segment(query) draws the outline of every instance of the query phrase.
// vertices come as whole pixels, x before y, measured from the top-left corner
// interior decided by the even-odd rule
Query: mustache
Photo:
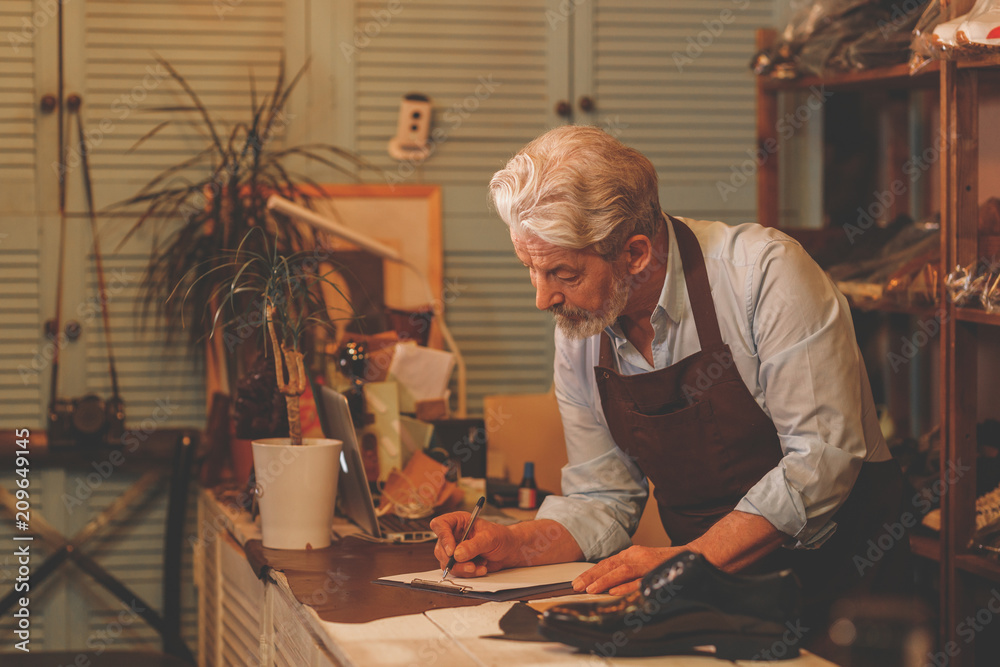
[[[556,304],[549,307],[548,310],[552,315],[567,317],[577,319],[584,318],[592,315],[592,313],[586,309],[570,306],[563,304]]]

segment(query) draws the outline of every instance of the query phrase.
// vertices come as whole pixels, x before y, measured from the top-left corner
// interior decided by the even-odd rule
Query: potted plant
[[[323,283],[338,287],[320,267],[327,265],[327,259],[316,252],[282,253],[261,227],[250,228],[236,250],[226,250],[190,270],[199,272],[191,282],[180,281],[167,299],[173,300],[179,293],[182,316],[185,302],[201,282],[211,280],[215,287],[208,301],[216,304],[211,313],[210,337],[221,333],[232,346],[245,343],[256,332],[261,332],[266,355],[272,355],[277,388],[285,400],[290,437],[254,440],[253,455],[264,547],[282,549],[307,549],[328,547],[334,511],[342,443],[338,440],[302,438],[299,402],[307,386],[303,342],[313,329],[333,326],[319,287]]]
[[[361,170],[377,169],[352,152],[320,142],[285,147],[280,140],[291,119],[285,108],[309,63],[286,81],[283,57],[272,90],[258,96],[254,76],[250,75],[248,117],[240,122],[219,122],[187,81],[167,60],[157,57],[190,104],[144,109],[179,114],[177,121],[190,122],[206,139],[205,147],[157,175],[135,195],[110,207],[135,212],[137,217],[118,247],[143,227],[155,226],[157,240],[142,280],[143,302],[148,307],[157,307],[164,322],[178,322],[185,307],[205,313],[218,306],[218,297],[228,276],[215,270],[214,260],[246,241],[249,230],[266,229],[281,253],[287,254],[316,249],[316,238],[310,230],[272,218],[266,208],[267,195],[274,193],[308,202],[311,192],[322,191],[313,179],[297,170],[309,162],[329,170],[335,177],[356,180]],[[239,358],[232,347],[218,344],[207,348],[208,387],[230,395],[241,373],[241,366],[249,366],[252,360]],[[188,330],[192,344],[202,345],[214,324],[200,317],[191,321]],[[158,124],[137,141],[132,150],[152,139],[172,124],[172,120]],[[180,284],[185,300],[166,299],[172,288]]]

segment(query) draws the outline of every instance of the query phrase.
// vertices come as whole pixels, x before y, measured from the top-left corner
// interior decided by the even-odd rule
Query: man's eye
[[[577,281],[580,275],[573,273],[557,273],[556,276],[557,279],[563,282],[571,283]]]

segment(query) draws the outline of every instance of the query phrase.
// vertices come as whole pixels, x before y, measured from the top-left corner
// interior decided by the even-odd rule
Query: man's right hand
[[[429,527],[437,534],[438,538],[434,553],[442,568],[446,567],[451,555],[455,555],[456,563],[451,571],[454,575],[462,577],[477,577],[513,565],[520,548],[520,541],[509,527],[500,525],[481,519],[477,520],[467,539],[460,544],[455,545],[465,530],[472,516],[467,512],[452,512],[433,519]]]

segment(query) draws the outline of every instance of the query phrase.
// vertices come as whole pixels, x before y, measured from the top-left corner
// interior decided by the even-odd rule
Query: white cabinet
[[[747,65],[754,50],[756,28],[772,21],[774,3],[748,0],[633,0],[627,1],[578,2],[573,15],[572,97],[576,122],[597,124],[650,157],[659,174],[661,204],[668,213],[734,222],[755,220],[755,194],[752,182],[734,192],[720,193],[719,181],[728,183],[734,166],[738,168],[755,146],[754,101],[755,83]],[[584,96],[594,101],[594,111],[581,114],[580,101]]]
[[[283,51],[291,72],[305,63],[303,0],[275,0],[261,3],[221,2],[192,4],[175,0],[149,3],[84,0],[77,2],[10,0],[0,10],[0,184],[0,275],[5,289],[0,304],[0,428],[43,427],[55,348],[60,360],[59,396],[75,398],[92,391],[105,398],[111,393],[92,251],[93,240],[86,212],[76,119],[65,104],[72,94],[80,97],[98,210],[137,192],[152,176],[198,152],[209,141],[188,121],[191,115],[155,109],[191,104],[154,55],[160,54],[184,76],[222,127],[249,118],[249,74],[256,76],[258,91],[270,90]],[[164,400],[171,404],[170,425],[200,425],[204,422],[205,404],[202,376],[181,332],[176,345],[165,345],[169,326],[179,330],[179,323],[157,323],[139,331],[136,314],[142,306],[140,284],[155,234],[148,229],[120,248],[116,245],[134,218],[101,211],[99,224],[116,361],[130,425],[149,423]],[[62,310],[63,323],[80,322],[82,334],[78,340],[44,337],[42,325],[54,315],[59,251],[59,171],[67,181],[67,211]],[[173,123],[134,151],[128,150],[148,131],[169,118]],[[160,240],[170,226],[160,225]],[[65,149],[60,155],[60,131]],[[183,171],[174,178],[183,183]]]
[[[754,81],[746,65],[754,50],[754,28],[771,22],[773,3],[747,0],[628,0],[511,0],[486,6],[461,0],[394,2],[371,0],[329,12],[330,40],[324,47],[337,93],[327,106],[332,122],[328,138],[350,145],[387,171],[390,182],[428,182],[442,185],[447,309],[449,323],[469,363],[469,409],[478,412],[484,394],[546,391],[551,382],[552,328],[550,315],[534,310],[532,287],[511,250],[503,224],[488,208],[486,188],[490,178],[520,147],[545,130],[565,122],[598,125],[650,156],[660,175],[662,205],[670,213],[740,222],[756,216],[753,179],[734,194],[720,195],[718,183],[727,181],[754,146]],[[389,158],[385,145],[395,132],[400,98],[410,92],[420,92],[434,99],[434,126],[439,138],[429,159],[399,163]],[[556,113],[558,103],[564,103],[568,118]],[[583,97],[594,105],[585,111]]]
[[[153,57],[157,52],[175,66],[222,125],[246,119],[251,70],[260,95],[270,88],[283,50],[289,75],[311,57],[310,69],[290,104],[286,142],[319,141],[354,148],[387,171],[384,176],[365,176],[391,182],[441,184],[443,193],[447,318],[469,362],[470,406],[476,413],[485,393],[545,391],[551,381],[551,320],[534,310],[531,288],[495,215],[488,210],[486,186],[490,177],[520,146],[552,126],[569,121],[598,125],[649,155],[660,173],[662,206],[672,213],[738,222],[754,218],[753,182],[723,197],[718,190],[753,147],[753,81],[745,64],[753,50],[753,27],[770,22],[773,3],[747,0],[592,0],[513,0],[487,5],[459,0],[340,0],[315,4],[299,0],[134,3],[103,0],[56,3],[10,0],[0,12],[0,30],[15,37],[0,41],[0,143],[0,273],[6,292],[0,306],[0,428],[40,424],[46,408],[53,343],[43,338],[41,324],[53,315],[58,254],[58,186],[60,110],[40,112],[42,97],[59,94],[59,48],[62,43],[62,94],[81,96],[99,208],[136,192],[150,177],[208,145],[185,114],[153,110],[190,104]],[[113,337],[129,420],[141,424],[165,397],[177,407],[171,425],[203,423],[204,385],[186,343],[164,347],[167,325],[136,331],[142,273],[154,234],[148,230],[115,248],[130,219],[101,215],[102,245],[106,258]],[[69,187],[64,321],[76,318],[84,327],[80,340],[61,344],[60,395],[110,394],[102,327],[95,307],[96,287],[76,148],[65,159]],[[385,145],[395,132],[400,98],[417,91],[434,99],[434,152],[424,161],[398,162],[389,158]],[[133,152],[129,147],[165,119],[173,123]],[[62,106],[64,141],[75,139],[75,129]],[[60,5],[65,16],[61,41],[54,12]],[[569,118],[557,114],[559,102],[567,103]]]
[[[198,542],[196,546],[196,578],[199,594],[199,635],[198,658],[200,667],[242,667],[248,665],[267,667],[329,667],[335,664],[328,649],[309,629],[317,624],[310,616],[313,612],[293,598],[287,586],[269,580],[260,581],[249,564],[241,546],[233,539],[227,527],[227,519],[209,492],[199,495]],[[270,577],[282,578],[281,573],[270,573]]]

